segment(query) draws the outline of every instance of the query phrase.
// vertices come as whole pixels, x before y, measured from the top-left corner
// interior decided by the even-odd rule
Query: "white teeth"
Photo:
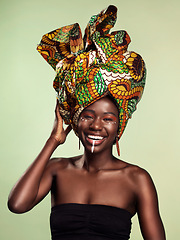
[[[101,140],[105,137],[100,136],[88,135],[88,138],[95,140]]]

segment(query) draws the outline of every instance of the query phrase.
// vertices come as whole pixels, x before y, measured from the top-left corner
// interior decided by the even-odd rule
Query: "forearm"
[[[54,139],[53,138],[49,138],[45,144],[43,148],[37,157],[34,161],[15,185],[12,190],[9,196],[8,202],[8,206],[11,211],[16,212],[22,212],[26,211],[31,208],[37,196],[41,180],[46,168],[50,158],[52,154],[57,147],[58,146],[58,142]]]
[[[149,223],[151,231],[142,232],[143,238],[145,240],[166,240],[165,232],[163,224],[161,220],[158,222],[160,223],[155,226],[151,226],[154,224],[151,222]]]

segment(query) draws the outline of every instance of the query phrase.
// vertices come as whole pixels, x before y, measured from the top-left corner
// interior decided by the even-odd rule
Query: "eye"
[[[104,117],[103,120],[106,124],[107,123],[115,124],[117,121],[115,117]]]
[[[83,114],[80,119],[83,121],[93,120],[93,116],[90,114]]]
[[[110,122],[114,120],[111,118],[104,118],[103,120],[107,122]]]
[[[84,115],[84,118],[87,119],[93,119],[93,116],[89,115]]]

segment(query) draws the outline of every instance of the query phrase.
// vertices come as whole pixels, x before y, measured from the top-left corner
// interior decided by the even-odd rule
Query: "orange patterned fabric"
[[[80,28],[78,24],[74,24],[60,28],[44,35],[37,49],[44,58],[53,68],[57,73],[53,83],[53,86],[57,93],[57,97],[59,101],[61,114],[66,124],[71,124],[76,134],[78,121],[79,116],[83,109],[104,96],[109,95],[116,100],[119,111],[119,139],[122,134],[129,119],[136,108],[137,104],[141,98],[145,84],[146,72],[144,61],[140,55],[132,51],[126,51],[131,40],[127,32],[122,30],[109,33],[110,30],[114,25],[116,21],[117,8],[114,6],[110,6],[105,10],[101,11],[100,14],[92,16],[86,28],[84,38],[82,36]]]

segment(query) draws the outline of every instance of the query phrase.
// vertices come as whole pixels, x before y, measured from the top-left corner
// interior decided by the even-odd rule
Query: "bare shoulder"
[[[139,200],[140,199],[146,199],[146,203],[147,201],[147,199],[155,199],[152,201],[156,201],[157,195],[156,189],[153,181],[149,173],[144,169],[140,167],[135,165],[131,165],[127,170],[128,171],[128,175],[130,182],[131,182],[135,193]]]
[[[124,166],[125,166],[124,170],[126,174],[126,175],[131,182],[137,187],[141,188],[146,187],[154,187],[154,185],[151,177],[149,173],[144,169],[136,165],[131,164],[124,162]]]
[[[76,164],[78,164],[81,158],[81,156],[74,156],[76,157],[72,157],[64,158],[66,157],[56,158],[51,158],[47,166],[47,169],[55,174],[58,170],[61,170],[66,169],[70,167],[76,166]]]
[[[151,179],[151,177],[149,173],[144,169],[136,165],[130,164],[128,164],[128,166],[127,170],[130,175],[134,180],[139,181]]]

